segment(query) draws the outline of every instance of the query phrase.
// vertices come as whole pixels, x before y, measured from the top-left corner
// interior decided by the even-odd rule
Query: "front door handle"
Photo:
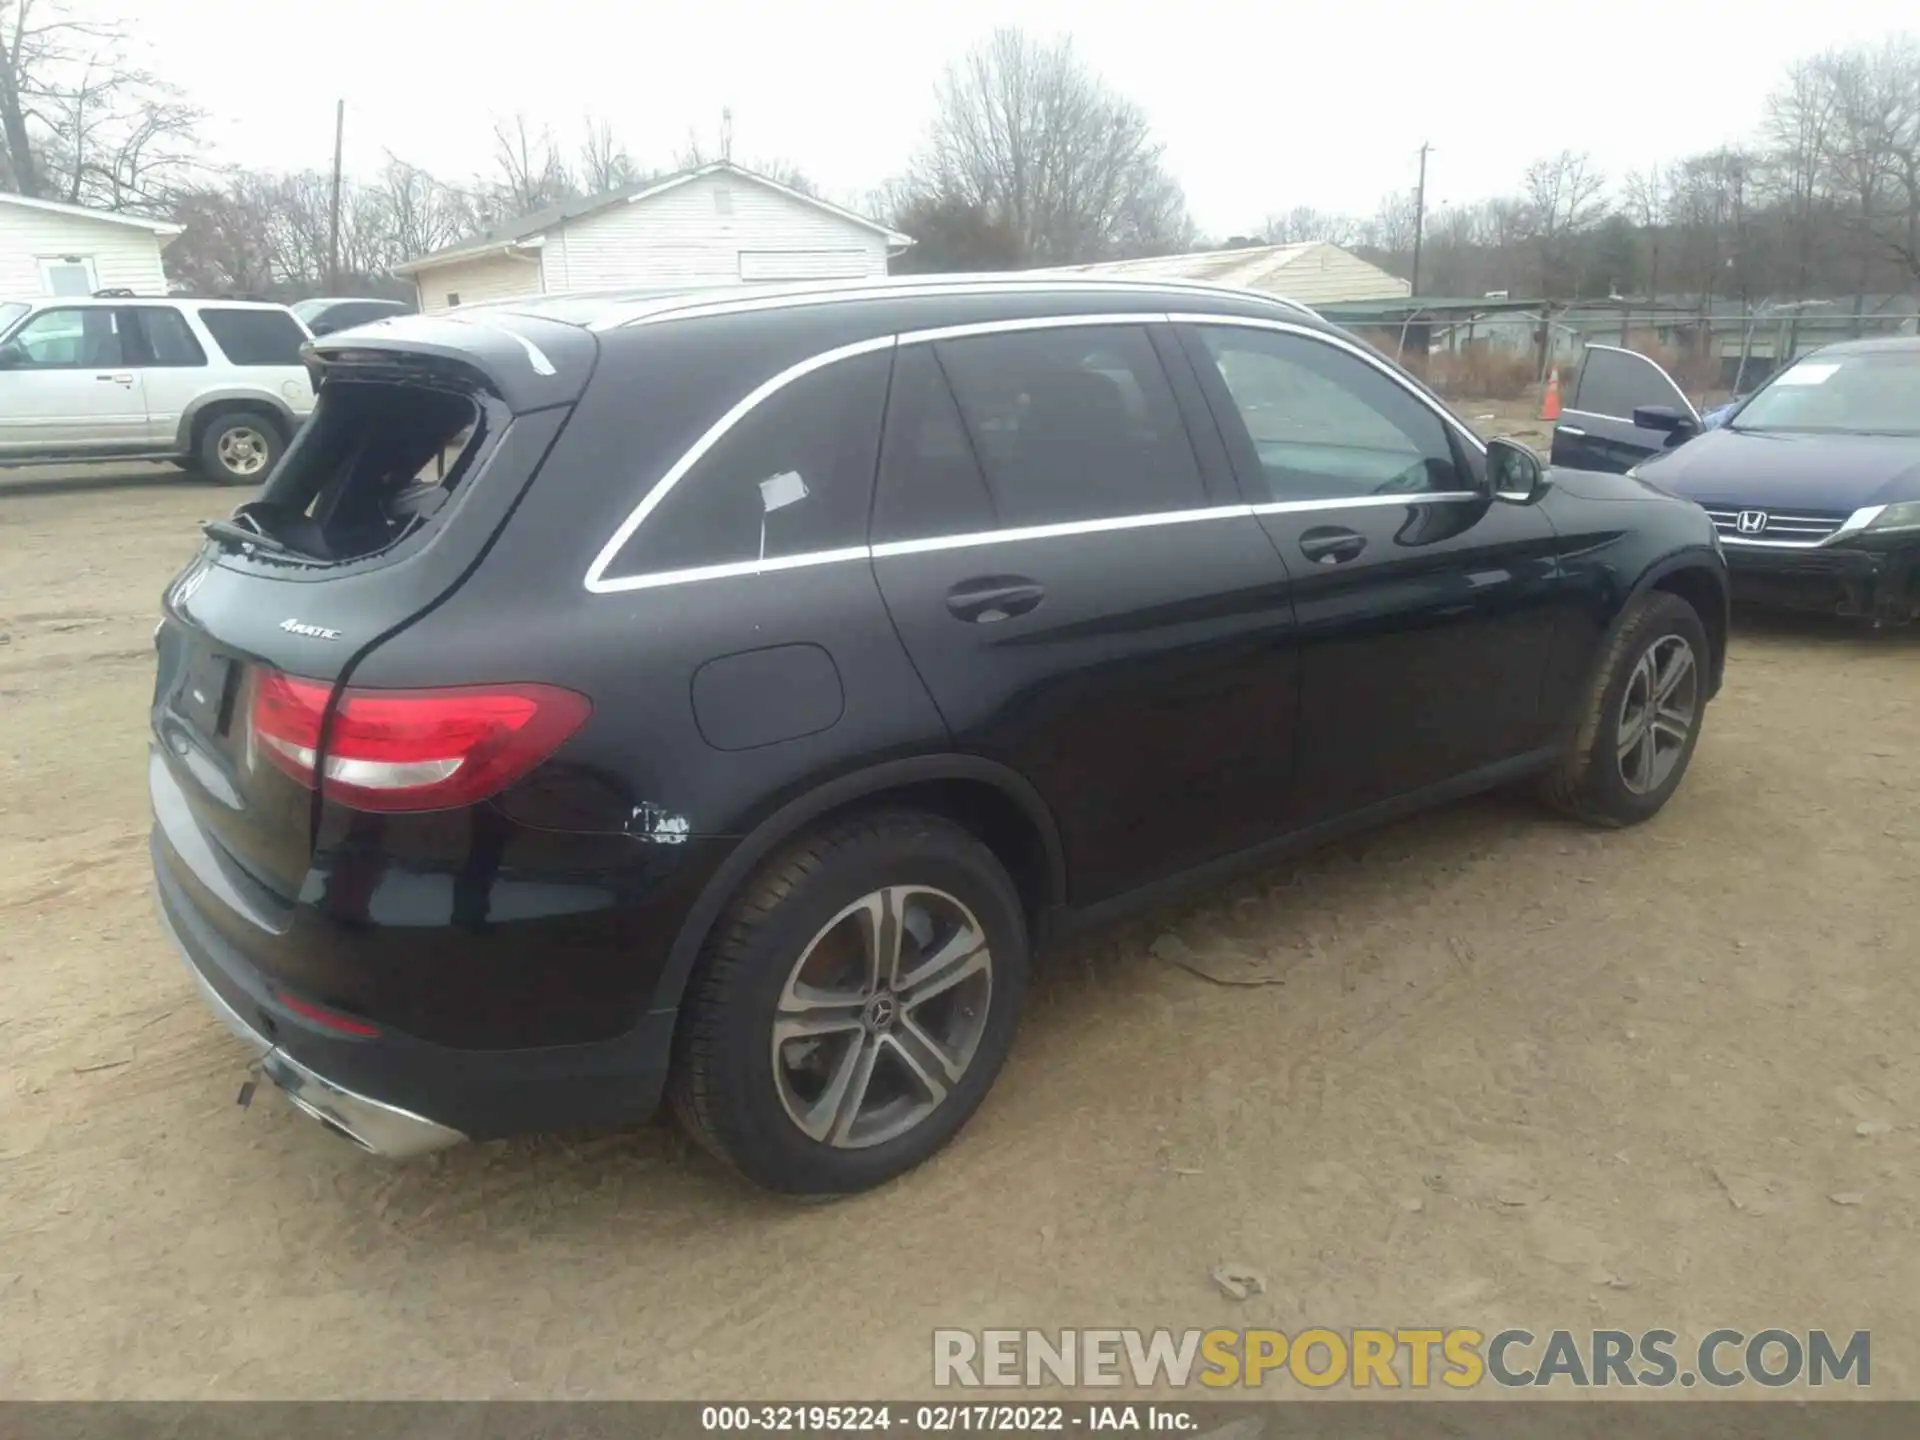
[[[1584,438],[1588,433],[1585,429],[1562,423],[1557,428],[1559,433],[1570,436]]]
[[[1326,526],[1309,529],[1300,536],[1299,546],[1303,554],[1310,560],[1319,565],[1334,565],[1348,562],[1358,557],[1366,546],[1365,536],[1344,527]]]
[[[949,612],[959,619],[972,623],[992,623],[1026,613],[1037,607],[1045,597],[1044,587],[1029,578],[1016,576],[987,576],[960,582],[949,591],[946,604]]]
[[[122,373],[102,373],[96,375],[96,380],[115,383],[130,387],[134,378],[131,373],[120,372]]]

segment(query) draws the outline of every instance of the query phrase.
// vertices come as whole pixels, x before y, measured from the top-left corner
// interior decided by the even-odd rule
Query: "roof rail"
[[[845,299],[873,299],[954,294],[1007,294],[1030,291],[1134,293],[1159,291],[1221,295],[1270,305],[1317,320],[1317,313],[1301,302],[1257,291],[1181,279],[1085,278],[1040,272],[1013,272],[1004,274],[954,274],[853,281],[735,287],[739,293],[724,293],[711,289],[696,290],[681,296],[657,295],[615,307],[590,325],[596,331],[710,314],[796,307]]]
[[[136,298],[136,291],[128,287],[111,287],[95,290],[89,298]]]

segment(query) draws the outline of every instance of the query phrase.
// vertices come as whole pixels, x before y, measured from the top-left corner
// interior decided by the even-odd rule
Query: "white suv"
[[[299,319],[284,306],[236,301],[94,297],[0,302],[0,466],[121,460],[174,460],[224,484],[260,484],[314,405],[314,394],[298,351],[311,335]]]

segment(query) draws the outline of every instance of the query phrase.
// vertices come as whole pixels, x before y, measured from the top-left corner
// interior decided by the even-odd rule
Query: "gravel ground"
[[[1871,640],[1824,621],[1745,620],[1690,777],[1662,818],[1629,833],[1591,834],[1505,795],[1459,805],[1286,865],[1076,945],[1040,985],[1008,1071],[969,1131],[930,1165],[883,1192],[830,1206],[796,1208],[747,1191],[663,1129],[470,1146],[398,1168],[360,1155],[271,1096],[236,1108],[244,1055],[201,1005],[150,914],[143,724],[158,593],[193,544],[192,521],[227,511],[236,496],[153,469],[65,482],[0,471],[0,1395],[30,1397],[874,1396],[925,1393],[933,1326],[1433,1325],[1670,1328],[1696,1338],[1714,1326],[1872,1328],[1874,1393],[1920,1397],[1920,1059],[1913,1042],[1920,923],[1920,630]],[[1208,1280],[1223,1260],[1258,1271],[1266,1292],[1235,1303]]]

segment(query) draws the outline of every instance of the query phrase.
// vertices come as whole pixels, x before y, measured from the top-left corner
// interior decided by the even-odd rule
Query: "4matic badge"
[[[289,617],[281,622],[279,628],[285,632],[306,637],[327,640],[336,640],[341,638],[341,632],[334,629],[309,624]]]

